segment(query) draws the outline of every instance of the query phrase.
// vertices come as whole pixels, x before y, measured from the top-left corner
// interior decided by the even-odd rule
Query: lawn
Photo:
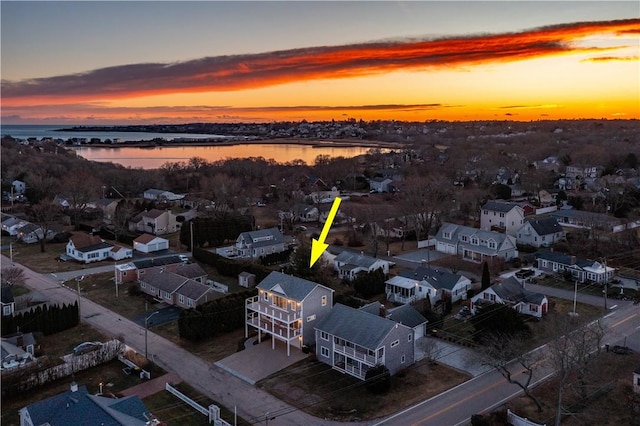
[[[40,244],[26,244],[17,242],[13,244],[13,260],[39,273],[47,274],[48,273],[63,272],[84,269],[96,266],[96,264],[82,264],[74,261],[62,262],[57,261],[55,258],[66,251],[66,243],[49,243],[45,245],[46,252],[42,253],[40,249]],[[10,257],[9,249],[1,251],[5,256]]]
[[[145,405],[153,415],[170,426],[175,425],[186,425],[201,426],[209,425],[208,421],[208,417],[202,414],[167,391],[162,391],[143,399]],[[233,424],[234,417],[234,413],[228,410],[223,406],[207,397],[202,395],[185,383],[181,383],[175,386],[178,390],[188,396],[202,406],[207,407],[212,404],[218,405],[221,409],[221,417],[225,420]],[[249,423],[242,418],[238,418],[237,425],[248,425]]]
[[[431,364],[425,360],[421,361],[392,377],[391,391],[383,395],[375,395],[368,391],[361,381],[351,376],[337,372],[329,366],[311,358],[307,358],[261,381],[257,385],[290,404],[317,417],[340,421],[348,421],[369,420],[388,415],[436,395],[469,379],[467,375],[441,365]]]
[[[38,344],[41,348],[42,353],[52,358],[57,358],[72,352],[74,347],[84,342],[91,341],[99,341],[103,342],[111,340],[92,327],[85,323],[81,323],[70,329],[47,336],[42,336],[37,339]]]
[[[638,412],[640,412],[640,394],[634,394],[632,390],[632,377],[631,373],[640,363],[640,354],[618,355],[611,352],[602,352],[592,362],[593,367],[588,379],[589,398],[582,400],[576,392],[576,378],[572,377],[569,381],[573,384],[566,390],[563,401],[564,409],[573,414],[564,416],[562,426],[596,425],[603,426],[638,425]],[[542,412],[538,412],[534,404],[527,397],[519,397],[507,403],[502,409],[509,408],[520,416],[525,417],[539,423],[554,424],[557,401],[558,383],[553,379],[535,388],[534,395],[540,399],[543,407]]]

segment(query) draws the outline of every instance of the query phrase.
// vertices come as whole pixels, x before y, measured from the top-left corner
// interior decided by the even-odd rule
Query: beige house
[[[152,209],[141,213],[130,220],[129,225],[129,230],[134,231],[147,233],[155,235],[163,235],[175,232],[178,230],[178,226],[175,215],[171,211],[167,210]]]
[[[498,201],[489,201],[481,208],[480,229],[489,231],[494,230],[505,233],[511,236],[516,236],[517,232],[524,224],[524,209],[515,203],[502,202]]]

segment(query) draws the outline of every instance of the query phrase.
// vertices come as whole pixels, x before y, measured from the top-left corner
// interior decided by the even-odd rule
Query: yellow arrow
[[[330,210],[329,214],[321,232],[319,239],[313,239],[312,244],[310,262],[310,266],[311,268],[320,257],[327,248],[329,246],[325,242],[327,235],[337,213],[341,201],[341,197],[336,197]]]

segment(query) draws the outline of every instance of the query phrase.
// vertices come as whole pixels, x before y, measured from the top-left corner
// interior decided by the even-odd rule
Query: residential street
[[[236,406],[239,415],[255,424],[266,423],[265,416],[269,417],[268,423],[274,425],[316,425],[339,424],[310,416],[235,377],[221,369],[204,361],[154,333],[148,332],[148,348],[150,356],[165,370],[178,374],[181,378],[204,394],[218,401],[233,411]],[[400,412],[381,421],[363,422],[358,424],[404,425],[408,424],[431,425],[458,425],[467,424],[471,415],[489,410],[521,393],[519,388],[506,382],[497,371],[491,371],[464,383],[442,394]],[[110,336],[123,336],[126,343],[142,352],[144,348],[144,328],[86,299],[81,297],[81,319]],[[626,344],[636,350],[640,350],[640,307],[629,301],[616,300],[617,307],[604,317],[604,323],[609,329],[602,344]],[[54,302],[74,302],[79,297],[76,292],[61,286],[58,277],[38,274],[24,267],[27,278],[26,285],[44,295]],[[535,374],[536,381],[547,377],[552,369],[544,364]],[[551,289],[528,287],[533,290],[552,295]],[[2,255],[1,260],[2,266],[8,266],[10,260]],[[601,298],[595,298],[585,303],[603,303]],[[91,273],[85,270],[77,275]],[[569,294],[573,299],[573,293],[564,291]]]

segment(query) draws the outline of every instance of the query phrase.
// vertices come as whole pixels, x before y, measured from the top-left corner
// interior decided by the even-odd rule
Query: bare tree
[[[1,274],[1,283],[2,287],[6,287],[16,285],[22,285],[26,282],[26,277],[24,269],[16,267],[8,267],[2,269]]]
[[[402,208],[411,219],[418,241],[424,234],[427,238],[431,229],[440,225],[441,218],[444,212],[453,206],[453,200],[451,196],[452,183],[441,174],[434,174],[426,177],[415,177],[408,179],[402,194]]]
[[[31,232],[37,239],[40,244],[40,249],[42,253],[44,253],[46,240],[49,238],[57,219],[60,214],[60,209],[58,205],[54,204],[50,198],[45,198],[38,204],[31,206],[31,222],[39,227]]]
[[[508,382],[516,385],[521,388],[525,395],[534,402],[539,412],[542,411],[542,405],[536,396],[532,393],[531,384],[534,373],[542,357],[538,351],[527,351],[523,344],[525,340],[518,335],[507,335],[492,333],[484,337],[483,344],[479,349],[477,353],[481,362],[485,365],[495,368]],[[522,371],[522,378],[518,377]]]
[[[602,324],[598,320],[573,330],[576,325],[575,321],[570,317],[556,319],[553,323],[555,338],[549,345],[549,359],[556,371],[556,376],[558,383],[555,425],[559,426],[562,420],[562,416],[565,412],[562,405],[569,378],[573,375],[577,375],[578,391],[582,397],[586,397],[588,378],[594,357],[594,353],[599,352],[601,343],[605,330]]]
[[[442,350],[435,338],[431,337],[425,337],[420,340],[419,346],[422,351],[424,355],[424,359],[428,360],[432,364],[436,362],[436,360],[440,357]]]
[[[63,185],[66,189],[66,193],[68,198],[69,208],[72,212],[76,229],[79,229],[79,218],[81,213],[86,209],[87,205],[98,193],[98,189],[102,186],[93,173],[89,169],[80,170],[70,174],[64,181]]]

